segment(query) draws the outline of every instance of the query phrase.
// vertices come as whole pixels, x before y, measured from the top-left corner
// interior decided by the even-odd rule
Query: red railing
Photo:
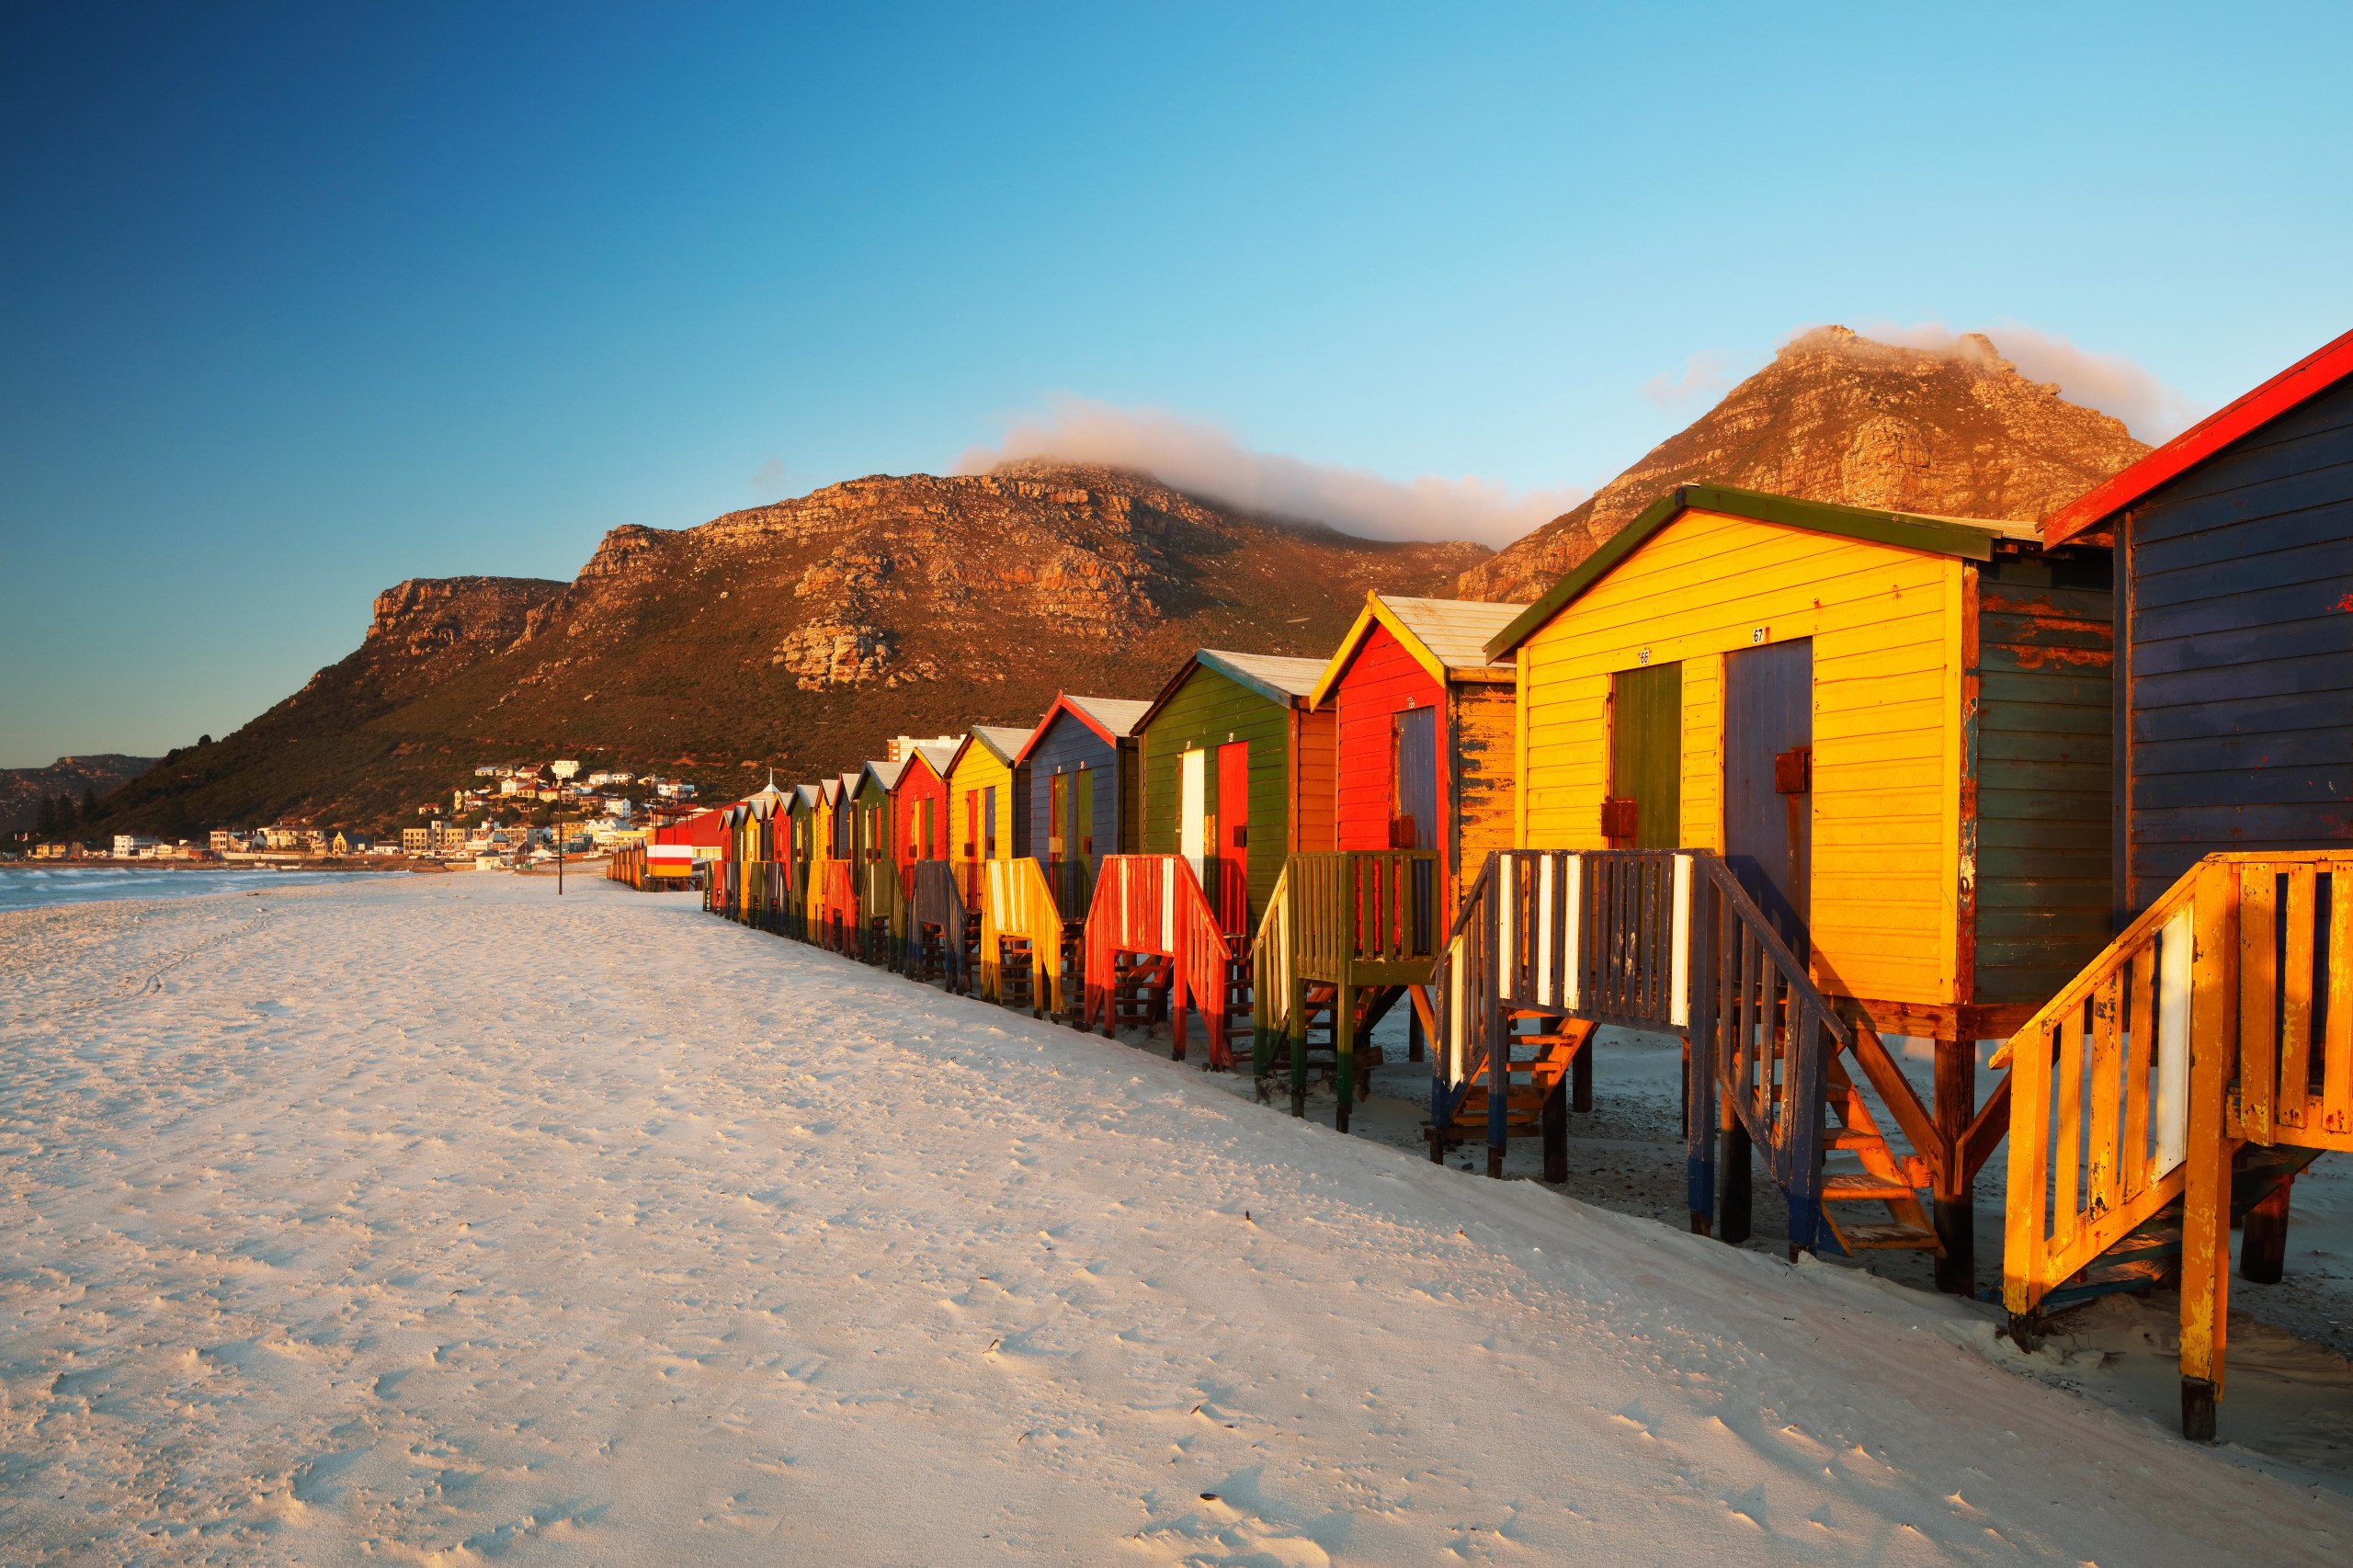
[[[857,955],[862,948],[854,863],[847,860],[828,860],[824,868],[825,880],[819,905],[820,942],[836,951]]]
[[[1177,1058],[1182,1059],[1186,1042],[1186,1009],[1188,1002],[1199,1008],[1208,1028],[1211,1066],[1223,1070],[1233,1063],[1224,1015],[1224,982],[1233,951],[1188,861],[1180,856],[1107,856],[1102,862],[1086,926],[1085,975],[1086,1025],[1112,1033],[1119,957],[1123,954],[1157,956],[1170,960],[1169,1005]]]

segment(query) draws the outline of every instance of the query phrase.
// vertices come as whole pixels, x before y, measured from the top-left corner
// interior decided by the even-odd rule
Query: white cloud
[[[2205,413],[2177,390],[2131,358],[2083,349],[2057,335],[2014,322],[1983,329],[1984,335],[2030,381],[2055,383],[2068,401],[2093,407],[2121,420],[2136,437],[2157,444],[2180,432]],[[1937,322],[1904,326],[1882,323],[1857,328],[1863,335],[1885,342],[1948,354],[1969,352],[1961,335]]]
[[[1643,386],[1645,398],[1661,408],[1676,409],[1704,396],[1711,403],[1733,384],[1723,356],[1714,350],[1704,350],[1689,355],[1680,377],[1655,376]]]
[[[1424,476],[1402,482],[1365,470],[1256,450],[1218,425],[1152,408],[1124,408],[1079,397],[1054,399],[1045,414],[1014,422],[995,446],[967,449],[957,464],[958,472],[981,472],[1007,459],[1039,458],[1120,466],[1149,472],[1175,487],[1242,508],[1319,521],[1351,534],[1386,540],[1471,540],[1500,548],[1581,502],[1590,492],[1567,488],[1522,492],[1478,477]]]

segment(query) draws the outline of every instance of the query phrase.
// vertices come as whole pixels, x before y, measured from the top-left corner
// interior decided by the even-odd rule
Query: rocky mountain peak
[[[1831,324],[1809,331],[1785,343],[1769,364],[1736,386],[1713,408],[1601,488],[1592,498],[1463,574],[1456,589],[1463,597],[1506,602],[1532,600],[1667,490],[1685,483],[1720,483],[1835,502],[1958,517],[2037,521],[2148,450],[2112,416],[2064,401],[2055,384],[2029,381],[1983,334],[1967,334],[1938,350],[1893,346]]]

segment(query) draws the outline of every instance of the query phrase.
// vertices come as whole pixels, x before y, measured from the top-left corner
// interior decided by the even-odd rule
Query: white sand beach
[[[2184,1444],[2158,1425],[2020,1373],[1984,1317],[1829,1265],[1788,1266],[1516,1182],[1495,1183],[1256,1107],[1188,1068],[704,916],[688,899],[484,874],[290,887],[0,913],[0,1559],[11,1562],[1154,1563],[2334,1562],[2353,1535],[2347,1501],[2268,1460]]]

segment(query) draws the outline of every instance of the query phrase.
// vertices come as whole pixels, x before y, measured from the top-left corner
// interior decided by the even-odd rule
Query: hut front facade
[[[1135,728],[1150,706],[1147,702],[1059,695],[1016,759],[1029,776],[1029,848],[1041,866],[1065,918],[1083,918],[1104,855],[1140,852],[1139,768],[1140,744]]]
[[[1384,596],[1375,591],[1320,676],[1311,700],[1316,711],[1331,711],[1336,725],[1335,828],[1338,850],[1423,849],[1438,852],[1445,909],[1452,911],[1461,876],[1476,870],[1489,852],[1514,844],[1516,670],[1509,659],[1491,661],[1484,646],[1522,613],[1526,606]]]
[[[1664,496],[1487,645],[1518,658],[1518,839],[1525,846],[1574,849],[1683,847],[1719,852],[1740,870],[1759,903],[1804,939],[1816,984],[1855,1005],[1876,1029],[1954,1041],[2004,1036],[2106,942],[2112,635],[2109,554],[2099,548],[2044,551],[2033,527],[1876,511],[1695,484]]]
[[[955,746],[927,742],[912,746],[903,756],[904,768],[892,793],[892,835],[904,889],[911,893],[915,865],[920,861],[947,859],[949,852],[949,818],[946,776],[954,757]]]
[[[2206,854],[2336,847],[2353,840],[2353,333],[2347,334],[2169,442],[2050,518],[2045,542],[2112,541],[2118,559],[2120,618],[2113,787],[2119,805],[2110,848],[2112,896],[2120,918],[2139,914]]]
[[[969,904],[977,905],[979,863],[1029,853],[1028,768],[1017,762],[1032,732],[1012,726],[974,726],[959,745],[946,775],[951,854]]]
[[[1229,936],[1252,933],[1290,853],[1335,848],[1336,714],[1311,710],[1311,699],[1324,667],[1323,661],[1200,650],[1173,676],[1136,725],[1142,751],[1142,853],[1184,855]]]

